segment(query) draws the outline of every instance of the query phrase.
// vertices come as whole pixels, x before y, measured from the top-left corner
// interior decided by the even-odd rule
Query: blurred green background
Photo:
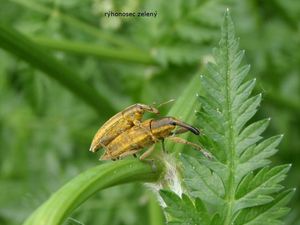
[[[89,145],[94,134],[98,128],[107,118],[127,106],[137,102],[151,104],[178,98],[193,76],[200,74],[206,61],[211,57],[212,48],[217,45],[220,35],[220,27],[225,8],[230,7],[242,50],[246,50],[246,62],[251,64],[250,76],[258,78],[255,92],[263,92],[263,103],[255,119],[272,117],[271,125],[265,134],[266,137],[281,133],[285,134],[280,150],[273,160],[274,164],[292,163],[293,167],[284,185],[288,187],[300,187],[300,158],[299,154],[300,136],[300,2],[293,0],[277,0],[269,1],[257,0],[241,1],[201,0],[177,0],[171,1],[139,0],[0,0],[0,23],[8,29],[15,29],[28,37],[36,47],[45,49],[47,55],[52,55],[69,69],[74,75],[73,79],[87,84],[90,89],[89,94],[100,97],[98,110],[83,101],[80,91],[70,92],[66,86],[59,83],[46,74],[15,56],[17,51],[12,50],[13,55],[0,48],[0,224],[19,224],[55,190],[67,181],[84,170],[99,163],[97,156],[88,152]],[[148,190],[140,184],[131,184],[105,190],[81,206],[65,224],[102,224],[121,225],[156,224],[152,218],[153,208]],[[104,17],[104,12],[110,11],[119,12],[157,11],[157,18],[110,18]],[[291,203],[292,212],[286,217],[286,224],[300,224],[300,195],[297,191]],[[166,105],[161,110],[163,115],[167,112],[171,105]],[[5,45],[2,38],[0,45]]]

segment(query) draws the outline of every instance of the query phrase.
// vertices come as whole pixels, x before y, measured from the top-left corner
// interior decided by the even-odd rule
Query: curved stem
[[[100,190],[116,185],[132,182],[153,182],[158,181],[163,174],[164,171],[162,162],[158,161],[149,162],[147,161],[142,161],[135,159],[126,159],[115,162],[108,162],[90,169],[82,173],[69,182],[55,193],[42,205],[25,221],[24,225],[54,225],[61,224],[72,212],[74,210],[94,194]]]

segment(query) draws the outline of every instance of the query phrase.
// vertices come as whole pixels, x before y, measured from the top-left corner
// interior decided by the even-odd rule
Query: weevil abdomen
[[[106,146],[106,150],[104,154],[104,155],[100,158],[105,160],[117,157],[127,152],[132,152],[136,150],[139,150],[152,144],[156,141],[148,134],[151,132],[150,128],[150,124],[152,120],[153,119],[150,119],[145,121],[139,126],[135,126],[130,129],[126,132],[121,134],[118,136]]]
[[[123,132],[129,129],[134,125],[131,121],[124,118],[122,114],[123,113],[118,113],[110,119],[98,130],[93,139],[91,144],[90,151],[95,152],[100,148],[107,145],[109,143],[117,136]]]
[[[111,118],[101,127],[99,129],[95,135],[93,139],[90,147],[90,151],[95,152],[101,147],[105,147],[120,134],[126,131],[135,125],[139,124],[141,122],[143,115],[146,111],[152,113],[159,114],[159,112],[156,108],[143,104],[138,103],[128,107]]]

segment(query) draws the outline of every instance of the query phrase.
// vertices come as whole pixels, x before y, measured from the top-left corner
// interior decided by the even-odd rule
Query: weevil
[[[177,143],[188,144],[201,151],[206,157],[211,158],[211,155],[196,144],[175,136],[177,134],[183,133],[189,131],[196,135],[200,135],[200,131],[196,128],[177,119],[173,117],[166,117],[159,119],[149,119],[142,122],[139,126],[135,126],[124,132],[118,136],[107,145],[103,156],[99,159],[104,160],[112,159],[114,160],[125,156],[134,154],[138,152],[145,147],[151,146],[139,159],[144,159],[150,155],[154,148],[154,144],[160,141],[164,141],[165,139],[170,140]],[[176,130],[177,127],[180,127],[180,129]],[[164,150],[164,144],[163,147]]]
[[[160,114],[159,113],[158,109],[154,108],[154,107],[143,104],[138,103],[128,107],[122,111],[118,113],[112,117],[105,123],[99,129],[95,135],[93,139],[90,147],[90,151],[95,152],[102,147],[106,148],[107,145],[119,135],[127,130],[128,130],[134,126],[140,126],[141,122],[144,112],[148,112],[156,114]]]

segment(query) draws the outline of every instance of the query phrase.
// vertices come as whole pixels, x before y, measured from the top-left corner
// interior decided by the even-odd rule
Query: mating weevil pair
[[[158,109],[150,106],[138,103],[128,107],[111,118],[98,130],[93,139],[90,147],[90,151],[94,152],[98,151],[102,146],[105,151],[100,160],[106,160],[110,159],[114,160],[129,155],[133,155],[145,147],[152,146],[140,156],[140,160],[148,157],[154,148],[154,144],[162,140],[162,145],[164,150],[164,140],[167,139],[177,143],[180,143],[190,145],[203,153],[207,157],[212,157],[209,153],[205,151],[199,146],[191,142],[185,140],[174,135],[183,133],[190,131],[196,135],[200,135],[200,130],[173,117],[166,117],[159,119],[150,119],[142,121],[143,114],[146,112],[150,112],[155,114],[159,114]],[[180,129],[175,130],[179,125]]]

